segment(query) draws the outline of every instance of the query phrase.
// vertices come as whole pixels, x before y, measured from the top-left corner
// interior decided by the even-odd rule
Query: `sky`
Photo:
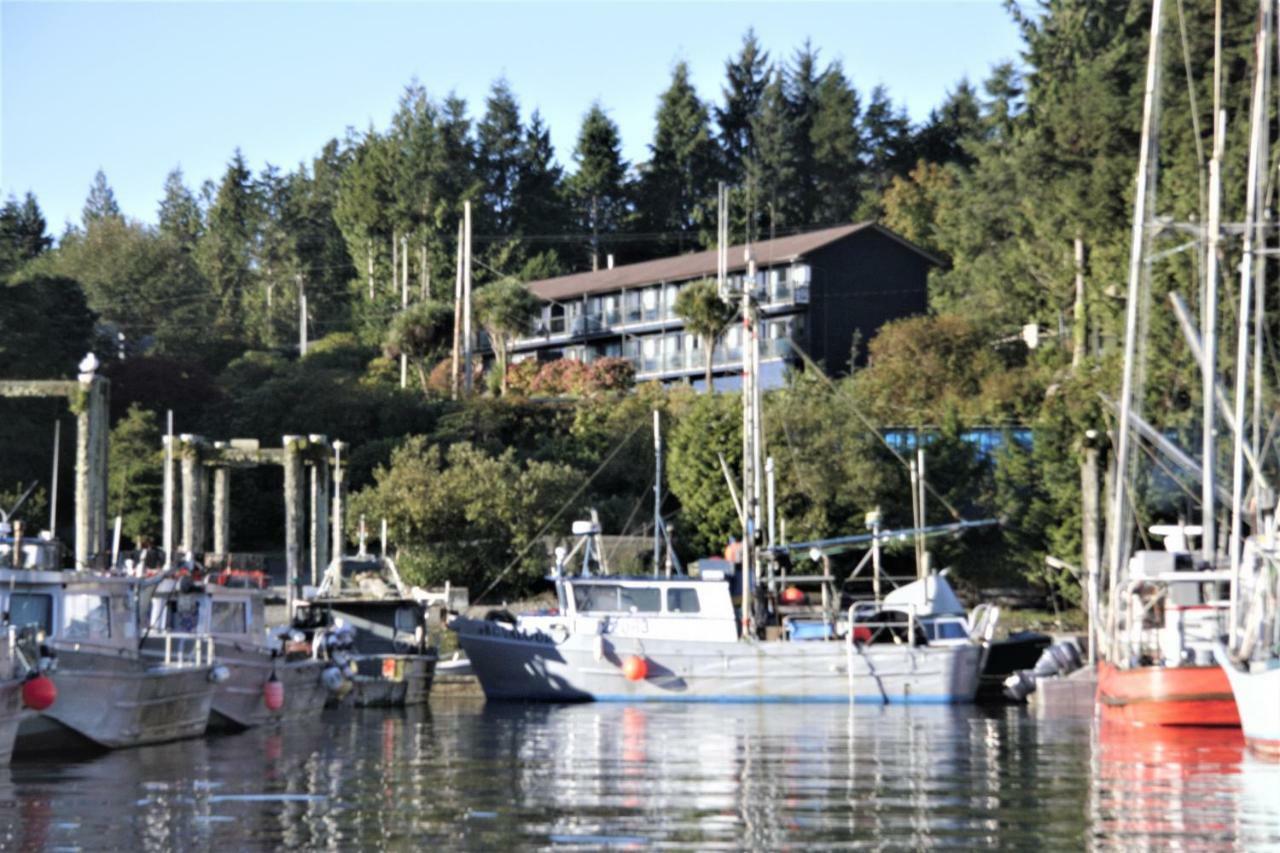
[[[385,128],[404,87],[416,78],[436,98],[453,91],[465,98],[477,117],[493,80],[506,76],[526,116],[536,107],[550,126],[558,160],[569,169],[581,117],[597,99],[620,126],[625,157],[633,163],[646,159],[657,103],[677,61],[686,61],[703,100],[719,100],[726,60],[738,52],[746,29],[753,28],[772,59],[784,59],[809,38],[823,61],[839,60],[861,93],[880,83],[919,122],[963,76],[979,84],[995,64],[1019,58],[1018,32],[998,0],[659,3],[655,2],[203,2],[0,2],[0,196],[34,191],[55,236],[79,217],[93,174],[103,168],[125,215],[154,223],[165,174],[180,166],[192,188],[220,176],[238,146],[256,172],[269,162],[290,170],[347,129]]]

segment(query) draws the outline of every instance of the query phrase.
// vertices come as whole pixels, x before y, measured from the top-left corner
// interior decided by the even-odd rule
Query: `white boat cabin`
[[[157,589],[150,603],[149,623],[153,630],[185,635],[212,636],[217,639],[237,640],[262,645],[275,645],[279,641],[270,635],[265,618],[264,596],[259,591],[248,588],[228,587],[195,587],[184,593],[174,581],[165,581]]]
[[[39,571],[0,569],[0,606],[9,618],[9,624],[19,629],[35,624],[59,648],[78,650],[82,647],[137,650],[138,636],[136,594],[129,580],[81,572]]]
[[[727,581],[684,577],[672,578],[594,576],[561,579],[560,614],[520,616],[521,627],[554,632],[566,630],[573,634],[610,634],[658,639],[718,641],[734,642],[738,637],[734,607]]]

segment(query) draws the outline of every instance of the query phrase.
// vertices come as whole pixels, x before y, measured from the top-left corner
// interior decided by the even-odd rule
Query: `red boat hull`
[[[1175,726],[1209,726],[1240,727],[1240,719],[1235,700],[1225,672],[1218,666],[1144,667],[1122,670],[1105,663],[1099,663],[1097,699],[1106,718],[1142,725]]]

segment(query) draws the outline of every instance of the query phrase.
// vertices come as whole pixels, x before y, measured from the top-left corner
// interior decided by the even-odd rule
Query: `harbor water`
[[[1238,730],[1141,730],[1080,719],[1040,721],[1021,708],[712,704],[551,706],[440,699],[412,710],[331,711],[315,722],[63,760],[19,760],[0,770],[0,849],[350,849],[675,847],[685,849],[957,848],[1060,849],[1280,849],[1280,765],[1248,754]]]

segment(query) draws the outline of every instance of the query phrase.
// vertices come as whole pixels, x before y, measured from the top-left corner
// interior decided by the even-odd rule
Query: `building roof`
[[[590,272],[581,273],[529,282],[530,291],[539,298],[551,301],[663,282],[673,282],[717,274],[717,250],[712,249],[701,252],[680,255]],[[862,222],[757,242],[752,247],[757,266],[763,267],[795,260],[813,251],[862,231],[871,230],[881,233],[917,252],[932,263],[941,263],[938,259],[891,231],[873,222]],[[743,270],[747,267],[744,256],[745,244],[731,246],[728,252],[730,272]]]

